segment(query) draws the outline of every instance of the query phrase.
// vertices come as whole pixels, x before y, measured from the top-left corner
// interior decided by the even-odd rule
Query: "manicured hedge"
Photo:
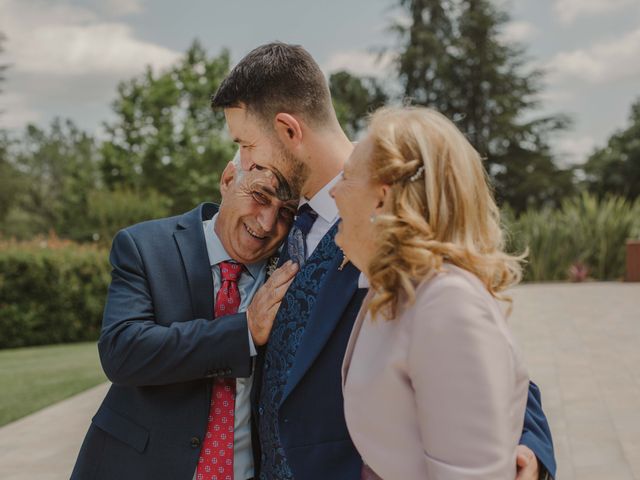
[[[107,250],[53,239],[27,242],[0,242],[0,348],[94,340],[98,339],[103,308],[110,277],[110,269]]]

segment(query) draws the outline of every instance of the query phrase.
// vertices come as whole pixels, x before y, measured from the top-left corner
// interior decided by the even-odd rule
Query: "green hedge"
[[[564,201],[560,209],[527,210],[516,219],[507,209],[504,213],[506,227],[510,235],[510,251],[521,252],[528,248],[529,252],[524,279],[528,281],[560,281],[569,279],[569,270],[572,265],[582,264],[588,269],[589,278],[597,280],[618,280],[624,277],[626,265],[626,240],[640,237],[640,200],[633,203],[619,197],[608,197],[600,199],[586,193],[580,196]]]
[[[0,348],[19,347],[36,345],[98,339],[103,308],[110,277],[110,269],[107,250],[49,239],[29,242],[0,242]]]

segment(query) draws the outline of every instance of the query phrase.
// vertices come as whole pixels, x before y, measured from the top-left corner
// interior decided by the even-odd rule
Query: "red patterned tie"
[[[235,379],[219,379],[214,382],[211,400],[206,436],[200,454],[196,478],[200,480],[233,480],[235,389]],[[238,285],[243,266],[237,263],[221,262],[219,265],[221,277],[221,286],[216,296],[214,312],[216,318],[223,316],[237,313],[240,305],[240,296]]]

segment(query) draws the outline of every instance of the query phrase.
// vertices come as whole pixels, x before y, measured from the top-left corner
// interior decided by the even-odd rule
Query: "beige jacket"
[[[416,302],[391,322],[378,317],[374,322],[363,312],[371,297],[369,293],[357,319],[346,351],[342,372],[346,419],[350,434],[365,463],[384,480],[413,480],[514,479],[516,474],[516,447],[522,432],[528,387],[528,375],[508,328],[501,307],[474,275],[457,267],[446,266],[445,271],[422,283],[417,289]]]

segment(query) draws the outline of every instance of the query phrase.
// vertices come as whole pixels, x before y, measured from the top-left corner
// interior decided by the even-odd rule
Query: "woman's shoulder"
[[[439,312],[457,316],[461,315],[465,317],[476,316],[479,312],[483,312],[491,317],[501,317],[503,312],[498,302],[491,294],[477,276],[466,270],[451,264],[445,263],[440,271],[436,272],[422,282],[416,290],[416,296],[415,303],[408,310],[420,316],[426,315],[433,317],[432,313]]]
[[[493,298],[487,289],[476,275],[464,269],[449,263],[444,263],[439,271],[435,272],[420,283],[416,291],[416,299],[428,298],[432,296],[439,297],[443,292],[449,291],[453,294],[471,294],[483,297]]]

